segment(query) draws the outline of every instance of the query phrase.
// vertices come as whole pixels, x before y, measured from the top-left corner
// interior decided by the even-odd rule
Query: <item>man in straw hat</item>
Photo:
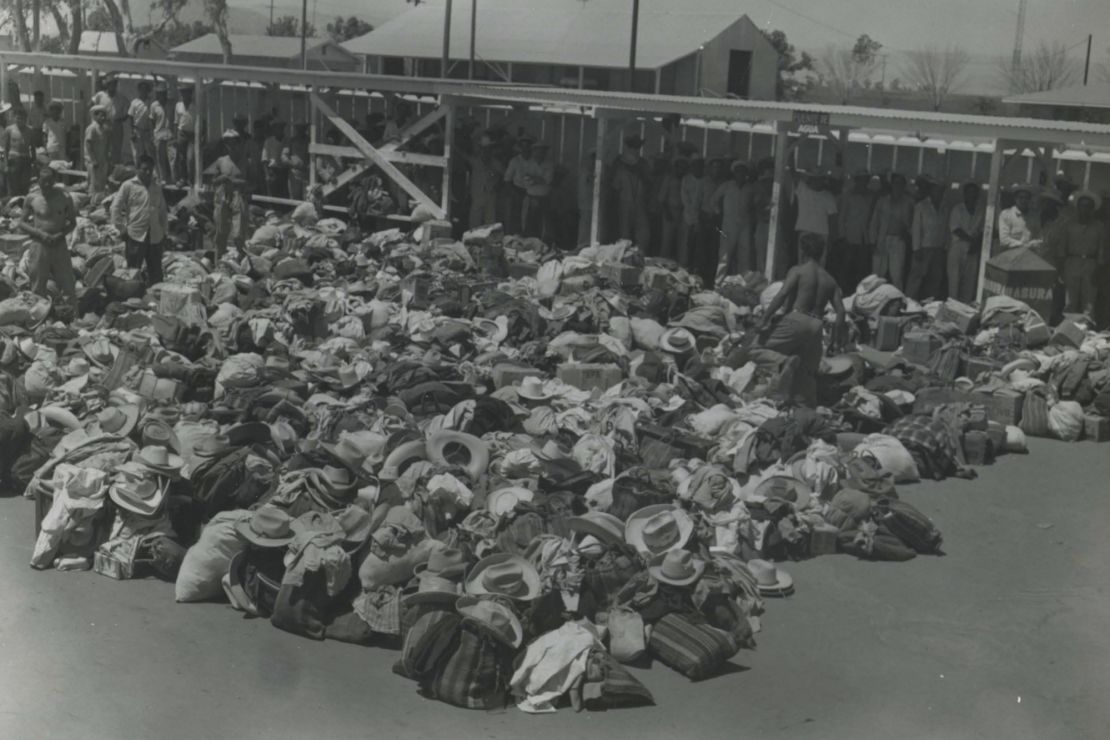
[[[1105,264],[1107,243],[1105,226],[1094,215],[1101,206],[1101,197],[1089,190],[1081,190],[1075,196],[1076,216],[1063,227],[1059,246],[1058,265],[1066,289],[1066,312],[1093,315],[1097,299],[1096,273],[1101,266]]]
[[[18,225],[19,230],[31,237],[33,246],[37,246],[37,259],[33,287],[34,293],[46,297],[48,281],[53,278],[66,301],[73,305],[76,299],[74,270],[67,243],[67,236],[76,226],[77,211],[71,198],[66,192],[56,186],[56,171],[44,162],[39,165],[39,189],[26,197],[21,220]]]
[[[823,353],[823,315],[830,302],[836,313],[836,324],[833,337],[834,346],[842,339],[845,315],[841,290],[832,277],[819,263],[823,243],[819,236],[806,234],[798,241],[802,262],[789,271],[782,287],[766,310],[763,321],[763,331],[768,332],[762,343],[763,347],[786,355],[797,356],[800,361],[790,394],[811,408],[816,405],[816,378]],[[789,306],[790,311],[779,319],[776,315],[783,305]]]
[[[95,207],[106,193],[109,170],[109,154],[110,136],[108,126],[108,108],[102,105],[95,105],[91,108],[92,120],[86,128],[84,135],[84,153],[86,170],[88,178],[88,190],[91,204]]]

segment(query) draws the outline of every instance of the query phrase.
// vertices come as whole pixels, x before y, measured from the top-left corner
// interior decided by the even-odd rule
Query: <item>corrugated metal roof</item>
[[[264,57],[286,59],[298,56],[301,50],[299,37],[281,37],[261,35],[244,35],[230,34],[229,38],[234,54],[247,57]],[[217,34],[210,33],[171,49],[175,53],[183,53],[221,55],[222,51]],[[307,48],[311,50],[323,45],[333,43],[328,38],[308,38],[306,42]]]
[[[1009,104],[1041,106],[1068,107],[1110,108],[1110,83],[1096,83],[1088,85],[1079,85],[1051,90],[1012,96],[1005,98],[1003,102]]]
[[[476,47],[478,57],[489,61],[614,68],[628,66],[632,3],[622,0],[483,0],[478,7]],[[659,0],[642,0],[638,30],[637,67],[653,70],[694,52],[744,17],[743,6],[733,0],[702,0],[696,4]],[[442,0],[432,0],[409,10],[370,33],[344,43],[346,50],[358,55],[433,58],[441,57],[445,10]],[[452,17],[451,40],[452,57],[458,59],[467,57],[470,41],[471,3],[455,3]]]

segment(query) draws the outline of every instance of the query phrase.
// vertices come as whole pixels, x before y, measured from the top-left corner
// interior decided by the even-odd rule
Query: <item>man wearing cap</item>
[[[985,217],[983,201],[980,197],[980,186],[974,182],[967,182],[962,187],[962,201],[953,207],[948,220],[949,241],[947,257],[947,266],[948,296],[966,302],[974,300],[975,287],[978,277],[978,265],[973,256],[979,253],[983,236]]]
[[[649,187],[649,169],[640,154],[644,141],[638,136],[629,136],[624,139],[624,149],[616,160],[613,169],[612,187],[616,191],[617,203],[618,238],[630,240],[643,251],[647,252],[651,243],[650,225],[647,212]]]
[[[1033,191],[1029,185],[1020,184],[1013,188],[1014,205],[999,214],[999,240],[1003,249],[1039,246],[1043,241],[1039,238],[1040,228],[1039,220],[1032,209]]]
[[[944,279],[946,248],[948,240],[948,230],[942,207],[944,188],[943,184],[929,177],[923,177],[919,181],[924,197],[916,204],[911,229],[912,259],[906,294],[917,300],[938,296]]]
[[[1093,317],[1097,298],[1096,272],[1106,263],[1106,252],[1107,244],[1105,227],[1094,215],[1101,205],[1101,198],[1090,190],[1078,191],[1075,197],[1076,217],[1065,224],[1062,231],[1059,249],[1058,266],[1064,282],[1066,294],[1066,313],[1082,313]]]
[[[113,77],[103,80],[102,89],[95,94],[92,102],[96,105],[105,106],[108,111],[109,161],[114,164],[122,163],[123,159],[123,142],[124,126],[128,117],[129,101],[126,96],[119,92],[117,79]]]
[[[84,150],[85,164],[88,180],[88,190],[91,204],[97,204],[106,194],[109,169],[109,156],[108,109],[101,105],[96,105],[91,108],[92,120],[86,128],[84,136]]]
[[[152,133],[155,150],[155,158],[159,179],[164,183],[172,183],[172,174],[170,169],[169,150],[170,142],[173,138],[167,107],[168,103],[168,96],[167,85],[163,82],[159,82],[155,88],[154,99],[150,106],[150,112],[152,124]]]
[[[817,400],[817,374],[823,353],[823,316],[830,303],[836,313],[836,323],[833,335],[833,347],[838,347],[843,335],[845,316],[842,292],[834,279],[820,264],[821,251],[824,247],[823,239],[812,233],[804,233],[799,240],[800,264],[790,269],[781,288],[768,307],[763,317],[762,347],[786,355],[799,357],[799,361],[790,392],[793,398],[813,407]],[[783,305],[790,305],[790,312],[778,319],[777,314]]]
[[[753,228],[752,209],[752,188],[748,180],[748,165],[738,160],[731,165],[732,179],[721,184],[714,196],[715,211],[721,216],[720,243],[714,281],[718,286],[726,276],[750,270],[752,266],[751,237]]]
[[[193,97],[194,93],[192,87],[184,87],[179,89],[180,99],[175,103],[174,116],[174,125],[176,129],[176,140],[174,162],[174,177],[179,186],[185,186],[193,183],[195,176],[195,155],[194,150],[195,134],[197,123],[197,112]]]
[[[111,220],[126,241],[125,254],[129,268],[138,268],[145,263],[148,286],[162,282],[162,260],[164,249],[163,244],[168,232],[168,211],[160,183],[154,176],[154,160],[146,155],[140,157],[135,177],[123,183],[116,194],[111,207]]]
[[[47,116],[42,125],[43,142],[46,155],[50,160],[66,160],[66,124],[62,119],[63,107],[60,101],[52,101],[49,106]]]
[[[891,284],[900,289],[904,288],[906,262],[909,252],[910,236],[915,205],[913,198],[906,192],[906,178],[897,172],[890,175],[890,192],[879,198],[872,216],[870,228],[871,243],[875,245],[875,254],[872,267],[875,275],[889,280]]]
[[[17,227],[32,238],[31,246],[37,256],[33,286],[33,291],[40,296],[47,296],[48,281],[52,278],[68,303],[72,306],[76,300],[74,271],[66,237],[76,226],[77,211],[71,198],[64,190],[56,187],[56,171],[46,163],[39,163],[38,190],[33,191],[25,197],[22,218]]]
[[[872,255],[868,237],[870,221],[876,198],[870,187],[871,174],[866,170],[858,170],[853,176],[851,185],[841,197],[838,216],[838,228],[839,238],[833,248],[834,254],[829,260],[831,270],[844,292],[853,292],[860,281],[871,272]]]
[[[128,117],[131,123],[131,140],[132,160],[136,165],[142,156],[148,156],[153,159],[156,155],[153,136],[152,103],[152,85],[148,80],[143,80],[138,83],[138,96],[131,101],[128,111]]]
[[[7,193],[9,197],[26,195],[29,189],[34,155],[34,136],[27,122],[28,116],[26,109],[21,106],[14,109],[14,121],[6,127],[0,135],[0,152],[3,156],[6,167],[7,185]]]

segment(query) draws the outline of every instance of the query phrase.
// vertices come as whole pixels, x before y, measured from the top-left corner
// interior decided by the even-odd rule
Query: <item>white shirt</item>
[[[1036,223],[1031,219],[1032,214],[1022,214],[1016,205],[1001,212],[999,219],[999,235],[1000,243],[1003,248],[1012,248],[1026,246],[1035,240],[1031,227]]]
[[[178,131],[188,134],[194,133],[195,128],[196,110],[195,102],[186,106],[184,102],[180,100],[175,104],[175,120]]]
[[[167,207],[160,184],[154,179],[148,188],[136,176],[124,183],[117,192],[111,207],[111,220],[120,230],[136,241],[145,241],[149,233],[151,245],[162,242],[168,230],[168,218]]]
[[[817,191],[801,181],[795,189],[797,201],[798,211],[796,226],[797,231],[819,234],[827,237],[829,233],[828,217],[838,213],[836,199],[828,190]]]
[[[912,249],[915,251],[928,248],[937,249],[942,249],[948,244],[946,222],[940,209],[927,196],[915,206],[911,232]]]
[[[948,223],[950,239],[949,244],[952,249],[965,244],[971,249],[975,246],[955,234],[956,230],[961,229],[969,235],[974,235],[983,228],[984,216],[984,210],[980,201],[974,213],[969,212],[965,204],[961,202],[952,208]]]

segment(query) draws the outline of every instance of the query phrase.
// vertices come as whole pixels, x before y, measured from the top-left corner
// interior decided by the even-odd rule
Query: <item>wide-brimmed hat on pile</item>
[[[138,515],[150,517],[157,513],[161,507],[164,497],[164,489],[151,480],[137,480],[128,478],[124,480],[118,480],[109,487],[109,497],[121,508]]]
[[[235,526],[236,532],[251,544],[264,548],[275,548],[287,546],[294,539],[293,520],[287,512],[282,509],[272,506],[264,505],[253,512],[251,516],[238,521]]]
[[[747,567],[755,578],[761,595],[768,596],[787,596],[793,593],[793,579],[787,572],[779,570],[772,562],[760,559],[754,559],[747,562]]]
[[[105,337],[96,337],[96,338],[82,345],[82,350],[92,364],[102,368],[110,367],[114,363],[115,359],[119,352],[118,348],[114,345]]]
[[[178,454],[181,450],[180,442],[172,427],[167,423],[159,419],[147,419],[142,423],[142,446],[159,446],[167,448]]]
[[[659,504],[642,508],[630,515],[625,524],[625,541],[638,551],[645,554],[654,555],[683,548],[690,538],[694,529],[694,522],[687,512],[670,504]]]
[[[139,415],[139,407],[132,404],[125,404],[117,406],[108,406],[99,413],[92,424],[93,433],[123,437],[129,436],[137,424]]]
[[[597,511],[589,511],[581,515],[568,518],[566,523],[569,530],[593,537],[606,545],[617,545],[625,543],[625,525],[619,518],[609,513]]]
[[[648,570],[651,576],[658,582],[679,586],[691,585],[701,577],[705,569],[705,562],[684,550],[672,550],[656,556]]]
[[[469,478],[473,481],[478,480],[488,469],[490,453],[487,443],[476,436],[461,432],[451,431],[440,431],[429,436],[426,445],[427,459],[434,464],[445,467],[452,466],[459,466],[465,469]]]
[[[178,475],[183,465],[183,459],[178,455],[170,451],[167,447],[151,445],[141,449],[135,459],[146,468],[161,475],[172,476]]]
[[[352,505],[334,515],[345,533],[345,543],[351,547],[347,549],[356,549],[362,546],[370,537],[373,521],[370,512],[360,506]]]
[[[661,350],[674,354],[683,354],[696,351],[696,339],[693,333],[687,329],[680,327],[673,327],[664,331],[660,338],[659,345]]]
[[[443,548],[433,552],[427,562],[417,565],[413,572],[418,580],[418,590],[404,598],[405,604],[439,603],[452,605],[462,594],[462,580],[466,570],[467,562],[465,554],[460,550],[453,548]]]
[[[523,601],[531,601],[541,595],[541,580],[539,574],[533,565],[523,558],[506,553],[498,553],[482,559],[472,569],[466,580],[466,593],[473,595],[497,595]]]
[[[380,453],[380,437],[372,432],[342,432],[337,442],[333,443],[321,443],[321,447],[338,461],[357,474],[373,474],[372,465],[381,460]]]
[[[517,395],[521,398],[529,401],[540,402],[551,400],[558,395],[546,382],[537,377],[530,376],[523,379],[517,389]]]
[[[509,608],[490,600],[477,598],[473,596],[462,596],[456,602],[456,610],[463,620],[478,626],[512,648],[519,648],[523,641],[523,629],[519,620]]]
[[[520,502],[531,502],[534,498],[534,493],[529,489],[518,486],[507,486],[488,493],[486,500],[486,509],[498,516],[503,516],[511,513]]]
[[[810,502],[812,498],[812,492],[806,483],[794,477],[780,475],[769,477],[758,484],[753,493],[753,497],[779,500],[789,502],[797,509],[805,508]]]
[[[200,458],[213,458],[228,450],[232,447],[226,435],[224,434],[211,434],[203,438],[193,446],[193,453]]]

